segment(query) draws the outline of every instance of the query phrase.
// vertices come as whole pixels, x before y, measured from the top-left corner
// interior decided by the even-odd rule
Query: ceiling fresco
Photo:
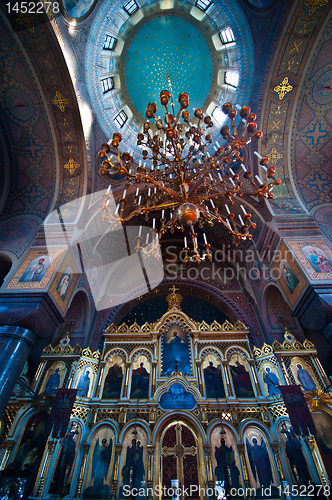
[[[328,22],[315,49],[309,65],[304,77],[304,82],[297,101],[293,124],[291,148],[291,168],[295,186],[301,197],[303,203],[308,210],[313,213],[318,223],[325,234],[331,238],[332,234],[332,210],[331,206],[332,196],[332,31],[331,22]]]
[[[274,190],[274,198],[269,203],[274,213],[294,215],[308,211],[315,205],[329,202],[330,168],[328,158],[330,153],[329,138],[331,131],[328,112],[329,96],[326,88],[324,96],[320,96],[321,88],[328,76],[323,76],[331,63],[328,41],[331,36],[327,16],[330,6],[316,3],[314,8],[309,9],[305,2],[299,2],[290,21],[289,27],[274,63],[269,90],[266,94],[263,109],[264,119],[262,153],[267,156],[276,168],[276,175],[283,180],[282,185]],[[325,39],[320,39],[319,47],[315,47],[315,54],[310,56],[315,40],[319,33],[325,32],[324,26],[327,26]],[[311,69],[307,70],[308,57],[313,60],[310,65]],[[288,139],[292,133],[292,143]]]
[[[121,128],[124,144],[129,143],[131,152],[137,160],[141,158],[141,150],[136,146],[135,135],[142,126],[147,103],[151,101],[159,101],[159,94],[162,89],[167,88],[167,76],[170,72],[176,102],[179,91],[190,92],[189,111],[198,105],[205,109],[212,101],[217,106],[228,100],[235,104],[242,105],[249,100],[252,82],[254,76],[250,68],[254,66],[254,51],[251,33],[242,11],[235,3],[231,5],[221,0],[214,3],[212,11],[199,22],[191,13],[192,4],[182,1],[174,2],[174,7],[161,11],[157,2],[149,2],[141,6],[142,19],[138,22],[127,16],[120,2],[105,2],[96,12],[87,39],[85,50],[85,75],[92,108],[105,135],[110,138],[113,132],[119,128],[114,121],[115,115],[127,106],[133,115]],[[212,41],[212,37],[231,25],[236,41],[236,45],[227,50],[222,50],[220,41],[218,51]],[[239,73],[239,84],[236,89],[223,84],[223,76],[226,68]],[[116,87],[110,92],[104,93],[100,81],[108,76],[113,76]],[[107,35],[117,38],[117,43],[113,51],[102,49]],[[220,126],[215,126],[211,132],[215,137],[219,136]],[[156,32],[151,37],[147,32],[154,27]],[[222,72],[218,81],[218,71]]]
[[[164,108],[160,106],[159,98],[160,90],[168,88],[168,75],[170,76],[175,102],[179,93],[184,91],[188,93],[191,107],[199,108],[203,107],[207,99],[211,87],[213,68],[211,52],[208,42],[193,24],[184,19],[174,16],[164,15],[147,22],[139,28],[136,34],[129,42],[125,57],[125,82],[130,97],[135,107],[144,119],[147,102],[151,101],[159,104],[157,114],[164,114]]]

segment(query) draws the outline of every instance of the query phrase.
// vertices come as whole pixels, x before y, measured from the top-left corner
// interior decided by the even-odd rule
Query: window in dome
[[[235,42],[235,38],[232,29],[229,27],[224,30],[220,32],[220,38],[222,42],[224,45],[229,44],[234,44]]]
[[[137,11],[139,7],[135,0],[130,0],[123,6],[124,10],[129,14],[127,15],[131,15]]]
[[[103,91],[104,94],[108,92],[114,88],[114,82],[112,77],[108,77],[102,80],[101,80]]]
[[[117,39],[109,35],[106,35],[106,36],[103,48],[105,50],[113,50],[115,47]]]
[[[224,122],[226,118],[226,116],[218,106],[216,106],[213,111],[212,114],[212,116],[218,124],[218,125],[222,125]]]
[[[238,84],[239,77],[238,73],[230,71],[226,71],[225,74],[225,83],[235,88],[239,85]]]
[[[213,2],[210,0],[197,0],[196,2],[196,6],[200,9],[205,12],[211,4]]]
[[[126,122],[128,118],[125,112],[123,110],[119,112],[114,119],[117,124],[121,129],[125,123]]]

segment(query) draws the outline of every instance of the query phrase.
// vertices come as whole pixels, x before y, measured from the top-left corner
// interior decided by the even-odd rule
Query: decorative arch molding
[[[230,296],[234,294],[227,294],[223,291],[209,283],[205,283],[201,280],[197,284],[193,281],[187,280],[163,280],[158,287],[161,291],[165,291],[165,294],[168,293],[168,288],[173,284],[181,287],[182,294],[183,293],[193,294],[190,289],[197,291],[197,296],[202,296],[202,290],[219,300],[223,301],[232,311],[235,319],[234,324],[238,319],[249,327],[249,336],[250,342],[254,345],[263,343],[264,339],[258,320],[254,311],[241,292],[234,293],[235,298],[237,298],[238,303]],[[101,332],[105,330],[111,323],[116,322],[119,312],[125,304],[122,304],[110,310],[104,318],[103,322],[100,327],[100,331],[95,333],[99,336]],[[151,296],[147,294],[146,298],[151,298]],[[247,311],[243,311],[244,307]],[[241,304],[242,308],[238,305]]]
[[[210,354],[214,354],[221,363],[225,358],[222,352],[222,351],[215,347],[211,346],[212,347],[205,347],[200,351],[199,355],[199,359],[202,363],[203,362],[206,355]]]

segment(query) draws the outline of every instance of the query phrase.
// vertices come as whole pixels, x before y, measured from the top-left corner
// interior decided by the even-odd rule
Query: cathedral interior
[[[332,182],[332,0],[45,0],[38,2],[10,1],[0,7],[0,152],[0,499],[181,499],[276,498],[329,498],[332,479]],[[282,390],[296,388],[306,404],[303,418],[315,425],[295,427]],[[205,193],[196,204],[184,203],[197,188]],[[224,140],[232,145],[231,169]],[[170,108],[164,121],[163,98]],[[184,129],[186,139],[176,139]]]

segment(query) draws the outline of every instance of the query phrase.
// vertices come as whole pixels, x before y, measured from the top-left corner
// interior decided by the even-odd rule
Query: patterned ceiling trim
[[[331,108],[332,102],[332,30],[330,17],[315,49],[305,76],[304,84],[298,97],[296,105],[292,127],[291,158],[291,170],[295,185],[300,194],[303,203],[309,211],[314,211],[317,222],[328,237],[332,235],[332,211],[331,207],[332,195],[332,112]],[[330,206],[329,210],[326,205]]]
[[[294,107],[297,103],[298,87],[302,83],[303,73],[308,57],[319,32],[327,18],[331,4],[320,7],[310,14],[304,0],[300,0],[290,21],[288,30],[275,63],[269,89],[266,95],[265,107],[262,113],[264,117],[264,125],[263,130],[265,139],[262,143],[262,154],[274,157],[277,176],[283,180],[283,184],[274,190],[274,199],[269,202],[274,214],[287,214],[294,215],[303,213],[303,196],[298,190],[298,184],[295,172],[290,173],[287,161],[290,145],[287,140],[292,124],[292,118],[294,111]],[[277,93],[276,88],[287,80],[291,88],[280,100],[281,92]],[[320,130],[312,130],[311,133],[315,136],[321,134]],[[321,183],[319,189],[323,189]],[[284,88],[288,88],[285,83]],[[313,179],[313,183],[317,181]]]
[[[83,151],[85,154],[85,148],[81,122],[76,97],[74,93],[70,76],[60,48],[55,40],[50,23],[41,22],[40,15],[30,15],[37,20],[34,31],[21,27],[17,31],[17,18],[12,19],[12,26],[16,30],[22,44],[31,62],[44,94],[44,101],[41,97],[33,100],[35,106],[46,101],[52,122],[53,138],[55,134],[57,144],[56,150],[53,154],[58,160],[58,165],[65,166],[71,159],[80,166],[84,164]],[[54,202],[53,196],[57,197],[56,206],[60,205],[79,198],[83,193],[83,168],[76,168],[72,174],[63,167],[59,172],[58,189],[55,193],[55,183],[46,185],[50,191],[48,203],[41,204],[40,199],[43,191],[38,184],[32,187],[29,193],[31,206],[43,209],[44,217]],[[29,151],[32,159],[39,154],[43,156],[43,167],[48,177],[54,175],[55,167],[55,157],[50,163],[51,157],[45,158],[45,144],[35,141],[33,136],[23,151]],[[44,134],[42,141],[46,141],[44,126],[39,126],[40,132]],[[51,130],[48,136],[52,137]]]

